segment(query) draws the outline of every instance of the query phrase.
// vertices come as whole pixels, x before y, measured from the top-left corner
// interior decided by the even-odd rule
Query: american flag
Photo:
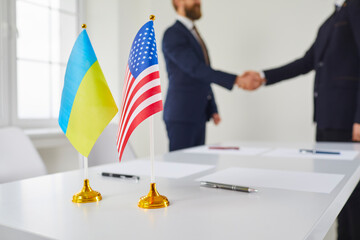
[[[117,147],[119,154],[119,160],[121,160],[125,147],[134,129],[143,121],[150,116],[163,110],[163,105],[161,95],[161,91],[157,50],[153,21],[149,21],[139,30],[132,44],[126,69],[125,78],[122,96],[122,101],[120,111],[120,119],[117,137]]]

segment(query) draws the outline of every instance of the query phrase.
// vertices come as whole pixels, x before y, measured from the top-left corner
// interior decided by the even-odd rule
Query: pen
[[[321,151],[313,149],[300,149],[299,152],[301,153],[305,153],[320,154],[333,154],[338,155],[341,153],[339,152],[325,151]]]
[[[228,147],[214,146],[210,146],[209,149],[216,150],[238,150],[241,148],[237,147]]]
[[[108,177],[112,177],[126,179],[132,179],[139,180],[140,178],[139,176],[131,175],[124,174],[110,173],[106,172],[102,172],[102,176]]]
[[[204,181],[201,181],[200,184],[200,186],[212,188],[217,188],[229,190],[245,192],[251,193],[252,192],[257,192],[258,190],[248,187],[233,185],[217,183]]]

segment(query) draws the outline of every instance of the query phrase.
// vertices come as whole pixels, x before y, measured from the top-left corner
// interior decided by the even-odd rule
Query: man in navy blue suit
[[[316,131],[316,141],[330,141],[343,142],[360,141],[360,0],[335,0],[336,11],[326,20],[320,28],[316,40],[303,57],[281,67],[276,68],[264,71],[263,76],[266,80],[266,86],[307,73],[312,70],[316,71],[314,91],[314,120],[317,124]],[[347,202],[338,217],[338,239],[360,239],[360,184],[358,184]],[[249,76],[259,73],[249,71],[245,74]]]
[[[166,30],[163,38],[162,47],[166,63],[168,73],[169,83],[164,109],[164,119],[169,139],[169,147],[170,151],[201,145],[205,144],[205,129],[206,123],[211,117],[216,125],[221,121],[215,101],[214,95],[211,87],[211,83],[217,84],[227,89],[231,90],[235,84],[244,89],[249,90],[255,89],[262,84],[262,80],[259,78],[253,81],[249,78],[214,70],[211,67],[208,52],[204,42],[195,26],[194,21],[201,17],[201,4],[200,0],[173,0],[173,4],[177,13],[177,22]]]

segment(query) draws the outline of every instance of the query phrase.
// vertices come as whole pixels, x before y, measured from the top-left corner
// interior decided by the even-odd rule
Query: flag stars
[[[156,63],[158,57],[156,47],[155,30],[150,27],[145,30],[145,29],[138,33],[134,40],[132,47],[130,50],[129,62],[129,66],[132,71],[136,72],[136,75],[142,71],[150,64],[151,65]]]

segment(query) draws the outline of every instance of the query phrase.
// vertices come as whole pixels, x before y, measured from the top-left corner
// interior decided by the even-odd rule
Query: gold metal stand
[[[102,198],[101,194],[99,192],[92,190],[89,184],[89,180],[87,179],[84,180],[84,185],[81,191],[73,196],[73,198],[72,202],[77,203],[83,203],[96,202],[101,200]]]
[[[148,209],[163,208],[169,206],[170,202],[169,204],[168,198],[159,194],[156,188],[156,183],[151,183],[150,186],[150,190],[147,196],[141,197],[138,203],[138,206],[141,208]]]

